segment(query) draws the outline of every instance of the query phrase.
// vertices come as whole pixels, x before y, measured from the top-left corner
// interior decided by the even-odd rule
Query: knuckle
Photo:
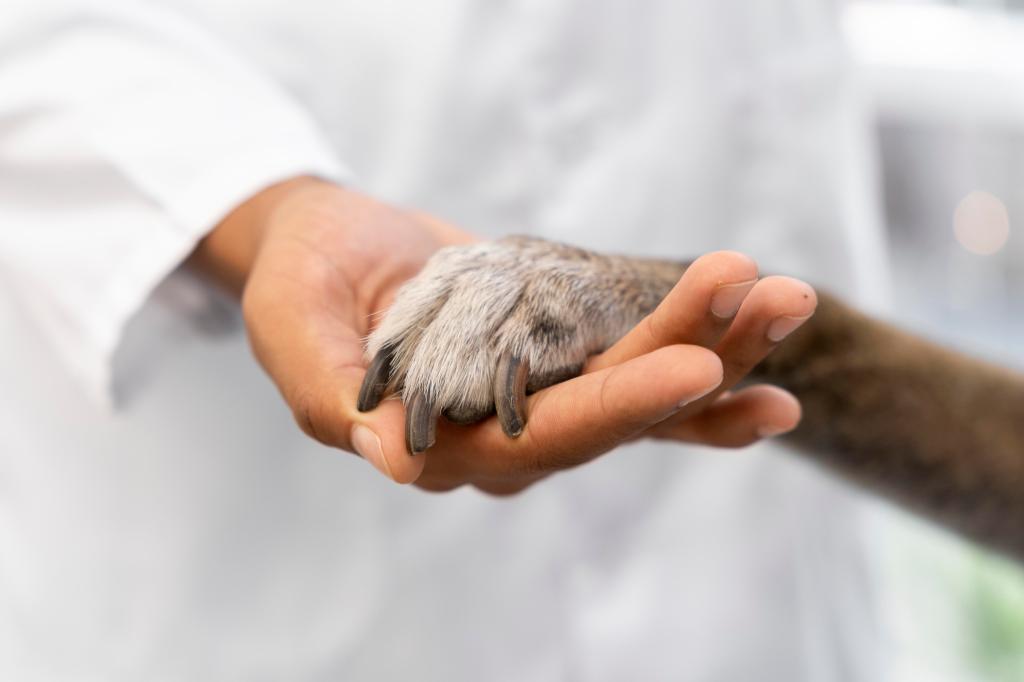
[[[647,338],[648,346],[654,348],[664,342],[669,336],[666,332],[665,323],[658,311],[656,311],[644,317],[641,323],[641,328],[644,334]]]
[[[598,395],[597,408],[601,421],[606,423],[610,417],[614,416],[609,409],[608,404],[609,397],[608,396],[610,380],[620,369],[621,365],[614,368],[603,376],[598,391]]]

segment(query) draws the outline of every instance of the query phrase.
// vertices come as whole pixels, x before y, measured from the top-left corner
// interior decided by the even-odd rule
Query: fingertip
[[[755,385],[719,398],[700,413],[680,419],[675,417],[659,427],[654,435],[727,448],[743,448],[764,438],[783,434],[795,428],[799,424],[801,413],[800,404],[794,396],[783,389],[767,385]]]
[[[724,379],[724,368],[721,360],[714,352],[700,346],[686,345],[665,346],[650,354],[657,362],[665,361],[665,366],[671,366],[673,370],[670,375],[663,375],[661,380],[667,382],[676,381],[675,391],[679,398],[678,407],[694,402],[718,388]]]
[[[798,399],[791,393],[779,387],[765,384],[745,389],[764,403],[765,407],[761,410],[764,422],[757,429],[757,435],[761,438],[767,438],[782,435],[795,429],[799,424],[802,418],[802,406]]]
[[[391,479],[398,484],[405,485],[414,483],[423,472],[426,461],[426,452],[412,455],[405,449],[404,438],[384,447],[384,455],[391,473]]]
[[[411,454],[407,447],[404,424],[399,428],[389,429],[388,433],[382,437],[384,454],[391,472],[391,478],[397,483],[404,485],[414,483],[422,473],[424,469],[427,455],[423,452]]]
[[[763,384],[749,387],[732,396],[724,411],[736,414],[746,413],[755,424],[748,437],[736,439],[734,445],[741,447],[766,439],[783,435],[792,431],[798,426],[802,415],[802,408],[797,398],[784,389],[771,385]]]
[[[682,347],[686,352],[683,367],[686,372],[691,372],[695,383],[699,382],[701,386],[706,386],[712,389],[716,388],[722,383],[724,376],[724,368],[720,357],[713,351],[700,346],[687,345]]]
[[[758,284],[758,288],[771,293],[768,297],[768,303],[775,305],[782,310],[782,314],[794,317],[808,316],[814,313],[818,303],[817,294],[812,286],[802,280],[786,276],[770,276],[762,279]]]
[[[757,278],[759,273],[758,265],[754,259],[747,255],[737,251],[723,250],[705,254],[696,259],[687,271],[693,270],[714,276],[719,280],[718,284],[740,281]]]
[[[758,268],[756,262],[742,253],[731,251],[719,251],[698,258],[689,268],[674,291],[677,303],[681,304],[685,301],[690,305],[701,310],[700,316],[706,308],[720,321],[730,321],[739,310],[743,302],[758,281]],[[704,333],[696,335],[691,342],[706,345],[704,337],[710,342],[723,330],[714,324],[708,329],[696,328]]]
[[[408,485],[416,482],[424,470],[426,459],[426,453],[412,456],[403,453],[400,457],[395,457],[396,461],[402,463],[397,466],[393,466],[393,475],[392,480],[401,485]]]
[[[415,482],[423,471],[425,464],[425,454],[411,455],[406,447],[404,409],[398,400],[385,400],[374,412],[362,415],[362,419],[352,429],[351,442],[354,449],[386,477],[395,482],[403,485]],[[364,452],[364,448],[374,445],[363,432],[364,429],[372,433],[376,441],[376,451],[371,448]]]
[[[362,424],[357,424],[352,427],[350,434],[350,440],[352,448],[358,455],[368,462],[383,475],[389,478],[394,478],[391,468],[384,454],[380,438],[371,428]]]

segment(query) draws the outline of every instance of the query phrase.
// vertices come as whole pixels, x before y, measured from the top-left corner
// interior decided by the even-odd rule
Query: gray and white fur
[[[433,256],[419,275],[402,287],[389,311],[369,338],[368,353],[374,359],[360,398],[360,409],[372,409],[385,394],[401,394],[407,408],[407,439],[411,453],[424,451],[433,441],[433,427],[440,413],[455,423],[473,423],[497,412],[508,435],[517,436],[525,422],[522,399],[528,393],[578,375],[586,359],[610,346],[658,304],[679,278],[679,264],[608,256],[535,238],[511,237],[497,241],[442,249]],[[509,398],[496,401],[496,392]]]

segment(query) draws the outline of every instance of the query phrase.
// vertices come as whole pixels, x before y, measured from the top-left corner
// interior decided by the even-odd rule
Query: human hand
[[[757,386],[713,401],[712,397],[743,376],[773,345],[765,330],[779,316],[803,317],[813,309],[813,292],[804,284],[783,278],[768,278],[754,285],[731,325],[709,314],[711,297],[722,286],[756,279],[756,265],[739,254],[713,254],[697,261],[658,310],[611,349],[590,361],[581,376],[531,395],[528,405],[530,420],[520,439],[508,439],[494,418],[469,428],[440,423],[436,445],[426,453],[410,457],[405,447],[403,405],[389,400],[371,412],[359,413],[354,406],[365,371],[363,345],[373,314],[386,309],[402,282],[416,274],[439,247],[473,242],[469,235],[439,221],[384,205],[357,193],[311,179],[301,179],[268,189],[235,211],[199,246],[194,262],[243,295],[243,309],[250,340],[257,358],[277,385],[305,433],[328,445],[357,451],[393,480],[439,491],[470,484],[493,493],[512,493],[557,470],[583,463],[625,441],[650,436],[721,445],[738,445],[793,427],[799,418],[798,403],[780,390]]]

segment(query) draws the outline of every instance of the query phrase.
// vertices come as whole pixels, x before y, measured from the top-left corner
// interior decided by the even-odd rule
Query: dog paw
[[[588,357],[609,347],[657,305],[666,292],[665,283],[654,283],[637,260],[607,256],[536,238],[512,237],[497,241],[445,248],[435,253],[418,276],[406,283],[368,340],[367,353],[372,359],[359,396],[358,407],[362,412],[375,408],[387,395],[399,395],[406,407],[406,441],[411,454],[423,452],[433,444],[439,416],[460,424],[476,423],[496,412],[505,433],[516,438],[526,425],[526,394],[578,375]]]

